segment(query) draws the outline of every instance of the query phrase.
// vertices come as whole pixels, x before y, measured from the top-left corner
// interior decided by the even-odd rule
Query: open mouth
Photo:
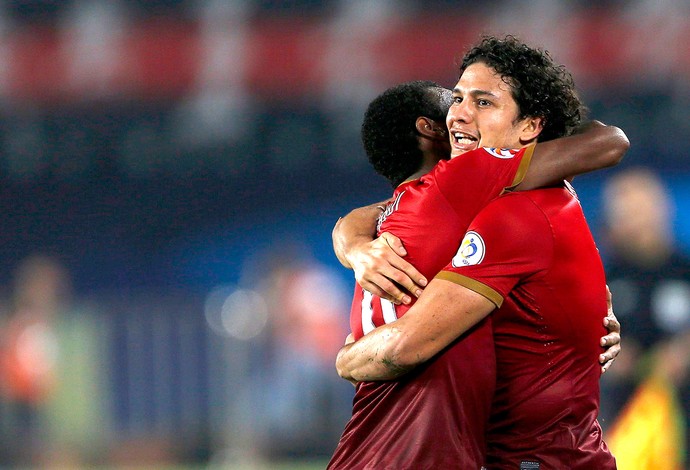
[[[456,143],[463,146],[472,145],[477,142],[478,139],[471,135],[461,132],[453,132],[452,134],[454,139]]]
[[[451,132],[452,140],[452,146],[456,151],[465,152],[476,149],[478,144],[478,138],[470,134],[464,132],[458,131]]]

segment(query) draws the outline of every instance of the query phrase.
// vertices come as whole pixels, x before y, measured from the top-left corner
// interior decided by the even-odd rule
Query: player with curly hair
[[[582,108],[567,72],[558,69],[543,52],[524,46],[511,36],[503,40],[487,38],[466,56],[446,122],[451,134],[451,161],[439,163],[428,175],[401,183],[379,220],[378,234],[389,230],[401,236],[413,262],[421,271],[410,276],[433,275],[443,269],[415,303],[393,294],[404,305],[385,304],[386,284],[376,279],[369,293],[360,288],[353,302],[351,324],[356,342],[346,345],[338,356],[337,368],[342,377],[359,382],[352,416],[329,468],[372,468],[393,463],[399,468],[479,467],[476,455],[468,460],[462,449],[478,432],[483,438],[481,387],[491,380],[492,349],[487,352],[484,335],[491,327],[486,317],[493,312],[498,378],[489,431],[489,468],[614,468],[615,463],[604,445],[597,422],[599,337],[604,333],[601,322],[606,315],[606,292],[599,257],[574,195],[561,183],[554,188],[514,193],[500,198],[479,212],[494,176],[500,181],[500,164],[514,168],[558,141],[531,146],[548,127],[551,138],[571,134],[581,119]],[[442,135],[437,122],[417,118],[414,128],[419,148]],[[363,131],[365,146],[395,148],[398,142],[384,130]],[[620,158],[627,148],[627,140],[618,129],[611,137]],[[394,155],[377,148],[369,156],[373,164],[394,160]],[[382,108],[366,114],[364,127],[385,120]],[[563,139],[565,149],[582,146],[582,134]],[[519,102],[534,97],[542,102],[524,113]],[[356,265],[359,261],[346,250],[337,255],[345,264]],[[495,169],[484,174],[478,152],[484,152],[484,162]],[[399,180],[400,165],[387,176],[393,182]],[[474,231],[462,238],[472,216]],[[407,156],[420,164],[419,156],[408,151]],[[521,65],[531,73],[511,72]],[[486,399],[492,395],[490,386],[484,389]],[[420,174],[429,162],[422,159]],[[470,416],[470,428],[461,425]],[[401,277],[399,286],[409,287]]]
[[[464,56],[460,69],[460,76],[473,64],[482,63],[491,68],[510,88],[513,97],[518,106],[520,119],[530,116],[538,116],[542,118],[543,129],[536,140],[543,142],[571,134],[581,122],[586,111],[577,94],[572,76],[564,66],[554,64],[548,51],[527,46],[512,35],[505,38],[486,37]]]

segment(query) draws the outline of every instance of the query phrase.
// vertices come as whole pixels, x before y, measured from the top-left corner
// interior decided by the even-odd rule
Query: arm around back
[[[347,268],[352,268],[349,258],[353,249],[357,246],[362,243],[370,242],[376,238],[376,225],[377,219],[385,202],[362,207],[353,210],[344,217],[339,218],[332,232],[333,247],[336,256],[343,266]]]
[[[336,369],[341,377],[353,381],[370,381],[395,379],[435,356],[457,338],[492,312],[496,306],[486,297],[463,286],[441,279],[433,279],[414,306],[401,318],[392,323],[377,328],[358,340],[343,347],[336,358]]]
[[[401,240],[390,233],[384,233],[376,239],[376,222],[386,202],[355,209],[346,216],[338,220],[332,232],[333,247],[338,259],[345,267],[353,269],[356,280],[360,286],[373,294],[397,304],[409,304],[412,299],[411,295],[419,296],[428,280],[413,266],[402,258],[407,254]]]
[[[516,190],[525,190],[552,185],[581,174],[614,166],[620,162],[630,146],[628,138],[620,128],[606,125],[598,121],[592,121],[581,126],[577,133],[570,136],[538,143],[535,148],[530,167],[521,184],[517,186]]]

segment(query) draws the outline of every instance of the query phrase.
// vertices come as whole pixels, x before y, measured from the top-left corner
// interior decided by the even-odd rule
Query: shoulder
[[[503,237],[509,234],[512,238],[522,234],[530,238],[537,232],[550,232],[550,224],[547,216],[540,205],[539,200],[543,195],[536,192],[541,190],[530,191],[512,192],[500,196],[493,200],[482,209],[475,219],[472,225],[476,227],[480,227],[484,230],[490,230]]]
[[[520,149],[506,149],[482,147],[465,153],[449,160],[443,160],[438,163],[433,171],[449,171],[459,167],[481,163],[486,164],[495,164],[499,165],[508,163],[512,160],[520,157],[532,151],[532,147]]]
[[[445,162],[448,164],[457,165],[462,163],[467,164],[474,162],[491,162],[499,164],[502,162],[506,163],[533,151],[533,147],[528,147],[519,149],[497,148],[481,147],[465,153]]]
[[[539,207],[538,200],[540,195],[536,193],[538,190],[532,190],[528,191],[507,192],[489,202],[482,212],[507,212],[514,213],[515,210],[527,211],[530,213],[538,212]]]

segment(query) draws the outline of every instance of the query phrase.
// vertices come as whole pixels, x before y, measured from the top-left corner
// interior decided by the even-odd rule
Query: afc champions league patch
[[[488,153],[498,158],[505,159],[509,159],[515,157],[519,153],[520,149],[493,148],[484,148]]]
[[[485,252],[485,244],[481,236],[476,232],[470,231],[466,233],[457,253],[452,260],[453,267],[460,267],[480,264],[483,259]]]

